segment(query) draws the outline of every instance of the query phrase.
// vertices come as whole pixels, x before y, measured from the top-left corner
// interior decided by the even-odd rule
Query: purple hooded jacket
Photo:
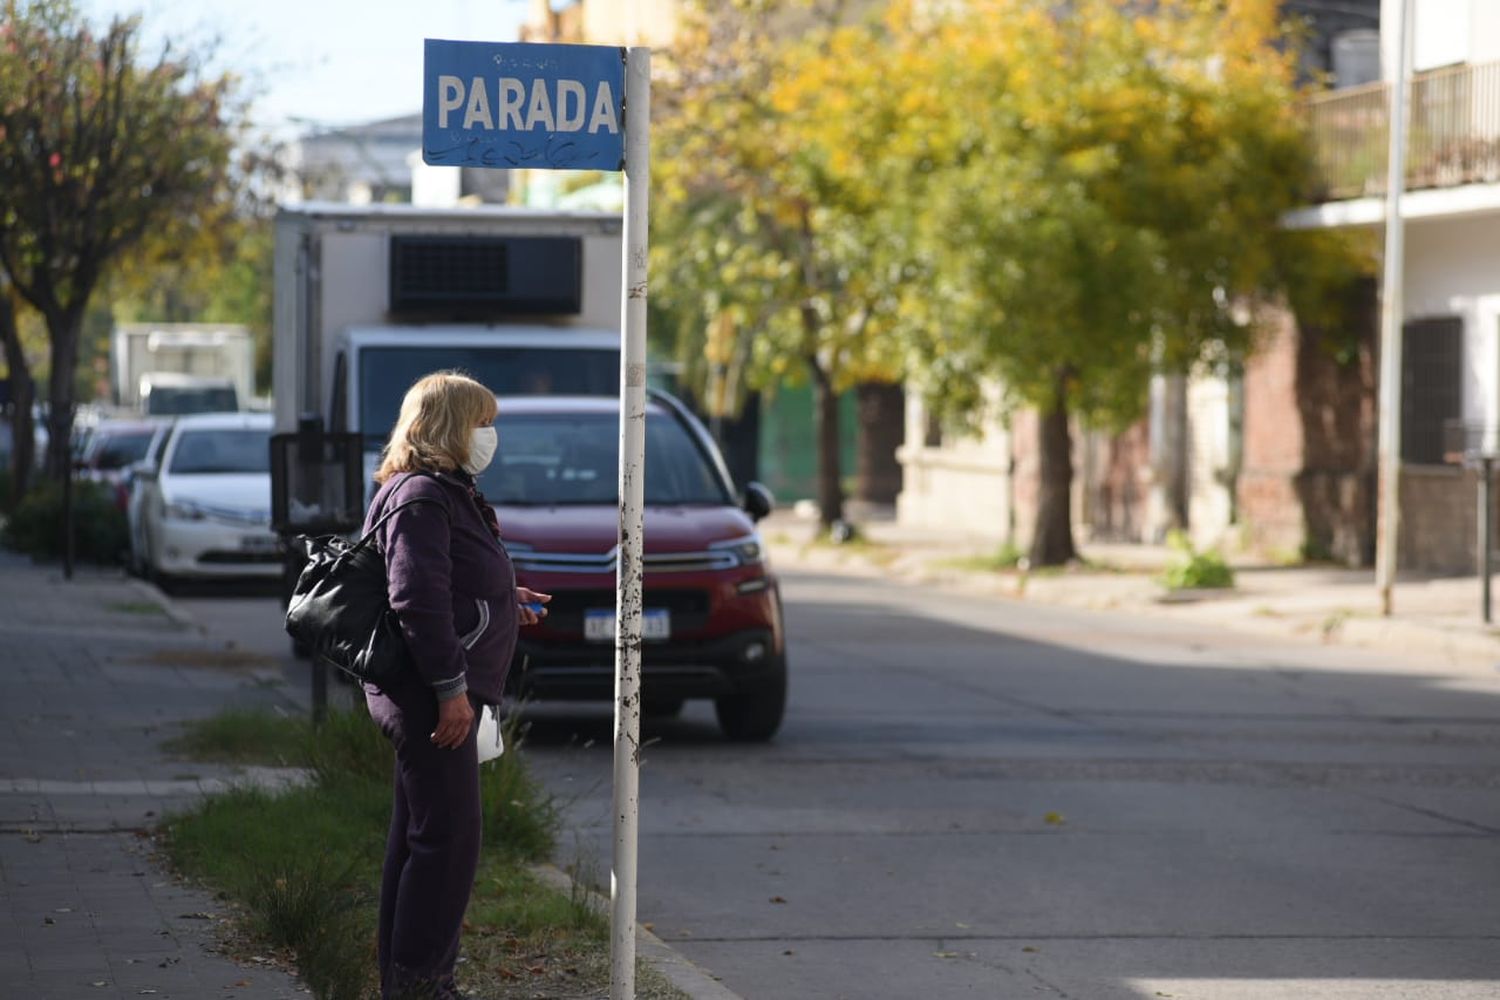
[[[397,615],[419,676],[441,701],[469,692],[482,703],[499,704],[516,643],[519,620],[513,565],[492,524],[493,516],[466,473],[396,474],[378,489],[366,518],[365,530],[395,505],[416,497],[434,498],[438,503],[416,503],[394,515],[381,529],[376,541],[386,560],[389,603]]]

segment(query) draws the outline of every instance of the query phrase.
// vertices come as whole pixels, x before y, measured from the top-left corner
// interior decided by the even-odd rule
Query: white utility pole
[[[1381,293],[1381,314],[1378,449],[1379,500],[1376,575],[1383,616],[1393,613],[1393,588],[1397,571],[1400,515],[1400,442],[1402,399],[1404,250],[1404,223],[1400,212],[1405,183],[1407,112],[1411,53],[1410,36],[1414,0],[1398,0],[1395,30],[1397,41],[1396,74],[1388,90],[1389,139],[1383,283]]]
[[[638,798],[640,754],[643,545],[643,499],[646,414],[646,328],[647,320],[650,81],[650,48],[632,47],[625,50],[625,188],[619,472],[620,515],[617,572],[616,634],[616,701],[614,743],[611,977],[611,1000],[634,1000],[635,988]]]

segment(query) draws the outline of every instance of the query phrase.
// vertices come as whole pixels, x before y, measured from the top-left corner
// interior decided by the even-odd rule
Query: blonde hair
[[[382,484],[398,473],[420,470],[453,471],[468,461],[472,428],[495,421],[497,405],[494,393],[473,379],[457,371],[442,371],[420,378],[405,394],[396,426],[383,452],[381,464],[374,479]]]

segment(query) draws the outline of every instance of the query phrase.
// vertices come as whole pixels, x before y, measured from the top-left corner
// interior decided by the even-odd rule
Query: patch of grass
[[[106,605],[106,609],[114,613],[157,617],[166,617],[166,613],[158,604],[148,601],[141,601],[137,602],[116,602]]]
[[[561,819],[557,803],[528,769],[519,748],[525,740],[518,713],[512,713],[501,726],[506,751],[498,758],[481,767],[481,790],[484,807],[484,838],[487,847],[502,852],[515,861],[540,861],[549,858],[554,850]]]
[[[307,766],[311,725],[307,720],[264,710],[231,710],[212,717],[189,722],[182,734],[166,741],[162,746],[167,753],[204,762],[282,766]]]
[[[982,572],[1008,572],[1018,568],[1025,556],[1024,552],[1012,542],[1005,542],[991,553],[952,559],[943,561],[942,565],[963,570]]]
[[[1159,580],[1168,590],[1198,589],[1225,589],[1234,587],[1234,573],[1220,553],[1211,551],[1197,551],[1182,532],[1173,532],[1168,539],[1169,546],[1177,552],[1177,560],[1164,571]]]
[[[206,799],[189,812],[171,816],[163,827],[165,853],[180,871],[211,886],[246,911],[243,929],[257,946],[289,955],[314,995],[327,1000],[361,1000],[375,987],[374,931],[380,872],[390,811],[392,748],[363,712],[335,713],[319,728],[269,712],[234,712],[195,723],[172,743],[173,751],[212,760],[297,765],[311,770],[312,782],[276,793],[244,786]],[[465,948],[470,960],[458,969],[465,983],[497,998],[567,997],[607,992],[609,976],[607,924],[587,892],[561,893],[541,882],[528,867],[554,852],[560,820],[558,806],[527,767],[521,748],[524,735],[514,714],[505,724],[506,753],[481,768],[485,845],[467,920]],[[643,969],[641,1000],[684,1000],[683,995]]]

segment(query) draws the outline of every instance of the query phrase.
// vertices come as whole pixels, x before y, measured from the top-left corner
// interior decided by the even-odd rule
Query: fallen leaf
[[[647,931],[654,931],[654,923],[647,922],[640,925]]]
[[[1031,953],[1037,953],[1040,951],[1036,947],[1030,946],[1026,946],[1022,948],[1022,952]]]
[[[248,979],[241,979],[232,984],[228,987],[225,987],[231,989],[246,988],[251,985],[251,981]]]
[[[213,919],[210,913],[199,911],[180,914],[178,919],[210,920]]]
[[[1066,820],[1060,813],[1054,812],[1047,812],[1043,818],[1046,824],[1060,826],[1065,824]]]
[[[43,921],[45,925],[51,926],[57,924],[54,918],[50,916],[45,916]]]
[[[960,957],[960,953],[952,951],[938,951],[933,953],[935,957],[946,959],[952,959]]]
[[[791,956],[796,954],[795,950],[791,949],[786,949],[788,950],[784,950],[782,954],[786,956]]]
[[[772,896],[769,901],[774,904],[786,904],[787,900],[780,896]]]

